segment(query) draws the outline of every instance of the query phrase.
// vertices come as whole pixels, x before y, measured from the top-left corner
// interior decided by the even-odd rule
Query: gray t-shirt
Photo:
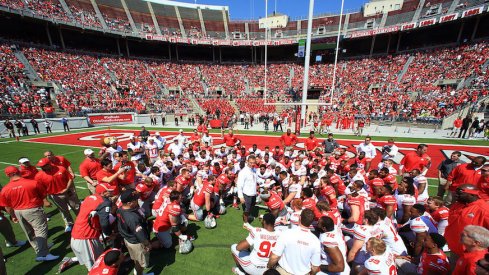
[[[442,161],[438,167],[438,170],[441,171],[442,177],[446,179],[452,170],[459,165],[465,163],[464,161],[458,160],[455,162],[450,159],[445,159],[447,160]]]

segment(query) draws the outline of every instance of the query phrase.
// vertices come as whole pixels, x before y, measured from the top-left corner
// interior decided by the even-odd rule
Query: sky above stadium
[[[257,19],[265,16],[265,0],[179,0],[179,2],[195,3],[200,4],[216,5],[229,6],[231,20]],[[309,2],[308,0],[269,0],[268,6],[269,14],[277,7],[277,12],[288,15],[292,19],[299,17],[306,17],[307,19]],[[341,0],[315,0],[314,14],[316,15],[328,13],[339,13],[341,5]],[[344,6],[345,12],[350,11],[350,12],[357,11],[362,7],[364,3],[369,2],[368,0],[346,0]]]

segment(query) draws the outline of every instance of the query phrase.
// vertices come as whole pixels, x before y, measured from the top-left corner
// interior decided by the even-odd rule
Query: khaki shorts
[[[127,240],[123,240],[128,250],[131,259],[138,263],[141,267],[146,268],[149,266],[149,259],[150,253],[145,251],[143,244],[140,243],[136,244],[129,243]]]
[[[293,274],[288,272],[280,266],[277,266],[275,269],[282,275],[291,275]]]

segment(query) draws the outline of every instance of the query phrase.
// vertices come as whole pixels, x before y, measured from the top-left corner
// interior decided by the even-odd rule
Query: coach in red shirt
[[[311,152],[315,150],[320,144],[318,140],[314,135],[314,131],[311,131],[310,134],[310,136],[305,140],[304,145],[307,152]]]
[[[448,225],[445,231],[445,236],[448,245],[452,253],[462,256],[464,251],[462,243],[460,241],[460,236],[466,225],[476,225],[489,228],[489,204],[479,198],[479,190],[474,185],[468,184],[463,184],[458,187],[454,197],[455,201],[452,205],[449,211],[448,221]]]
[[[238,139],[234,136],[233,131],[234,130],[229,130],[227,134],[223,136],[223,141],[226,145],[228,149],[231,149],[238,144]]]
[[[431,159],[426,153],[428,149],[428,145],[424,144],[419,144],[415,152],[411,152],[405,155],[403,159],[401,160],[400,165],[399,174],[409,177],[409,173],[415,169],[419,169],[424,176],[431,164]]]
[[[118,170],[122,167],[127,167],[127,168],[124,173],[124,177],[119,177],[118,181],[120,185],[124,186],[124,188],[130,188],[135,189],[136,167],[134,163],[134,162],[129,160],[129,156],[127,151],[123,151],[119,153],[121,157],[121,161],[114,165],[113,169],[117,171]]]
[[[454,168],[448,176],[446,186],[445,184],[445,189],[450,191],[447,196],[445,200],[447,203],[451,203],[454,193],[458,187],[462,184],[471,184],[477,186],[482,174],[481,168],[486,163],[486,158],[481,156],[474,158],[471,163],[462,164]]]
[[[53,165],[60,166],[64,167],[72,176],[74,179],[75,175],[74,172],[71,166],[71,162],[67,160],[64,156],[55,156],[53,152],[51,151],[47,151],[44,153],[44,157],[49,159],[49,160]]]
[[[285,150],[287,150],[287,151],[291,149],[295,146],[298,141],[297,137],[295,134],[291,133],[291,129],[290,128],[286,130],[288,131],[280,137],[280,141]]]
[[[25,157],[21,157],[19,160],[19,164],[21,175],[22,178],[34,180],[35,176],[38,172],[37,168],[33,165],[31,164],[29,159]]]
[[[43,208],[43,200],[46,196],[46,187],[36,181],[22,178],[19,169],[11,165],[5,169],[6,176],[10,178],[9,183],[3,187],[0,193],[0,206],[4,207],[14,220],[18,220],[19,224],[26,235],[37,256],[35,261],[49,261],[56,260],[59,256],[50,255],[47,242],[48,232],[47,218]]]
[[[103,159],[101,162],[102,169],[97,172],[96,177],[98,184],[102,183],[106,183],[115,187],[115,189],[113,195],[118,195],[119,193],[119,181],[120,179],[124,179],[125,176],[126,166],[123,166],[118,169],[120,170],[114,171],[112,168],[112,161],[109,159]]]
[[[98,171],[102,169],[99,158],[95,158],[94,150],[90,149],[85,149],[84,154],[86,157],[82,163],[80,164],[79,169],[81,177],[87,182],[87,186],[91,194],[95,194],[95,188],[97,184],[96,175]]]
[[[86,266],[88,270],[90,270],[98,257],[104,252],[104,246],[100,239],[101,233],[104,233],[103,239],[112,235],[112,231],[109,218],[111,213],[112,205],[110,198],[113,194],[115,187],[105,183],[100,183],[96,188],[96,193],[85,198],[80,208],[80,212],[75,222],[71,236],[71,247],[79,263]]]
[[[62,166],[52,165],[48,158],[42,158],[37,164],[42,170],[38,172],[35,178],[38,182],[46,187],[47,193],[51,198],[61,213],[65,222],[65,232],[70,232],[74,221],[69,210],[70,206],[77,216],[79,212],[80,202],[77,196],[75,189],[72,175]]]

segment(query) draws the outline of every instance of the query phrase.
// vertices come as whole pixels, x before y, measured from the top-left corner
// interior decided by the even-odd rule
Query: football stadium
[[[0,274],[251,274],[339,274],[344,275],[489,274],[489,1],[481,0],[260,1],[191,0],[0,0]]]

